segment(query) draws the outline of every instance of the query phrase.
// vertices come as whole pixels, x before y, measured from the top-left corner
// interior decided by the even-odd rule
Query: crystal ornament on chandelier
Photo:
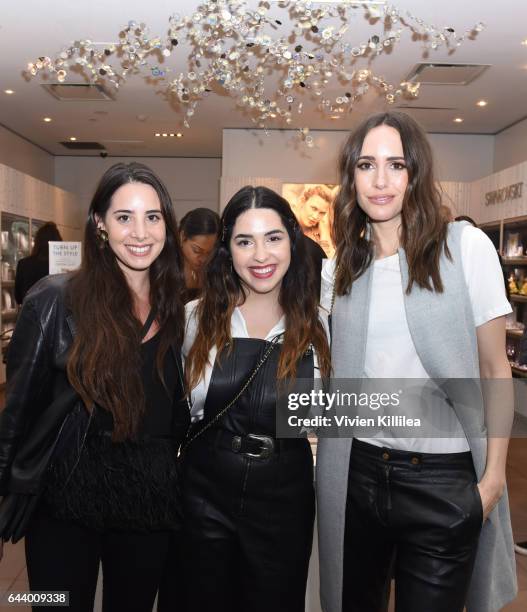
[[[281,1],[271,4],[262,0],[252,9],[246,0],[206,0],[199,5],[193,14],[186,16],[175,14],[170,17],[168,35],[163,37],[152,34],[144,23],[129,22],[118,35],[118,42],[113,44],[94,43],[90,40],[78,40],[62,50],[55,58],[40,57],[26,67],[33,77],[43,70],[51,73],[60,84],[67,79],[69,71],[81,72],[90,82],[103,84],[113,90],[119,89],[130,75],[139,75],[156,88],[163,88],[171,101],[176,101],[184,111],[183,125],[188,128],[200,101],[209,94],[217,92],[229,94],[258,127],[266,129],[272,123],[295,125],[306,103],[314,103],[326,116],[336,116],[351,111],[358,100],[373,88],[391,105],[400,97],[416,98],[419,94],[419,82],[389,83],[370,69],[371,62],[375,57],[396,47],[404,31],[409,30],[413,38],[422,42],[426,52],[444,47],[451,51],[467,38],[472,40],[486,27],[481,22],[459,34],[452,27],[436,27],[390,4],[345,0],[332,4],[298,0]],[[351,14],[361,11],[372,27],[379,29],[366,40],[352,43],[346,35],[350,28]],[[169,66],[170,58],[183,43],[190,48],[187,72],[178,72]],[[308,127],[300,127],[299,134],[309,147],[314,145]],[[341,94],[331,98],[326,92],[341,88]],[[368,68],[356,66],[361,57],[368,61]],[[286,19],[278,19],[285,11]]]

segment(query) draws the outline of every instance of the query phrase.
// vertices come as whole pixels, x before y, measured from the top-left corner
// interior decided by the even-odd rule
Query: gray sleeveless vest
[[[452,261],[443,255],[440,262],[441,277],[444,285],[444,292],[439,294],[414,286],[410,294],[404,293],[405,309],[410,333],[420,360],[430,377],[436,379],[479,378],[479,368],[475,325],[461,263],[461,235],[464,223],[453,223],[449,225],[448,244],[452,257]],[[321,601],[323,612],[341,612],[343,580],[343,548],[348,470],[352,440],[348,438],[319,439],[317,453],[317,499],[321,594]],[[515,562],[507,491],[485,522],[481,533],[476,561],[467,601],[467,612],[496,612],[515,597],[517,591]],[[360,378],[363,374],[373,265],[355,282],[349,295],[336,297],[332,318],[332,363],[335,378]],[[480,480],[485,468],[486,458],[486,441],[483,412],[465,411],[462,403],[451,397],[456,415],[464,430],[472,453],[476,474]],[[404,251],[400,248],[399,257],[403,289],[408,285],[408,267]]]

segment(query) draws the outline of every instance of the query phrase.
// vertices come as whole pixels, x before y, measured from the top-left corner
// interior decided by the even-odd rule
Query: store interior
[[[0,269],[0,333],[11,330],[18,314],[13,290],[17,261],[29,254],[34,233],[45,221],[55,221],[65,240],[81,240],[87,208],[97,181],[106,169],[118,161],[139,161],[150,166],[166,184],[179,216],[202,206],[220,212],[232,195],[245,184],[265,185],[283,194],[284,184],[337,184],[337,156],[350,130],[368,114],[386,109],[405,111],[421,123],[430,137],[445,203],[455,215],[469,215],[488,234],[502,258],[513,312],[507,319],[507,350],[514,377],[527,379],[527,366],[518,363],[519,344],[527,318],[527,4],[517,1],[397,0],[391,20],[386,19],[386,2],[280,2],[193,0],[132,0],[79,2],[26,0],[20,3],[6,2],[0,13],[0,223],[2,259]],[[519,436],[511,441],[508,478],[515,540],[527,540],[527,438]],[[0,592],[27,586],[22,545],[8,546],[0,568]],[[527,609],[527,557],[516,556],[520,590],[517,600],[504,609],[510,612]],[[217,38],[217,19],[227,19],[250,13],[254,31],[242,20]],[[292,77],[292,65],[313,63],[315,72]],[[312,578],[307,611],[320,611]],[[330,11],[318,25],[310,21],[321,9]],[[518,407],[527,424],[527,406]],[[0,366],[0,383],[5,383],[5,370]]]

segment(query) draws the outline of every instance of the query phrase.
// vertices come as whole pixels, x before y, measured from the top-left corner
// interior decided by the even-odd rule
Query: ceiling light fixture
[[[463,118],[457,117],[452,120],[456,123],[461,123],[463,122]]]
[[[181,132],[177,132],[179,133],[176,133],[176,137],[178,138],[182,138],[183,134]]]
[[[52,118],[48,117],[44,117],[43,120],[44,122],[48,123],[52,121]]]
[[[291,124],[299,120],[305,106],[310,102],[328,117],[341,111],[350,112],[368,91],[376,90],[390,105],[402,97],[417,98],[420,82],[391,83],[370,68],[373,60],[382,53],[393,53],[405,32],[423,44],[426,53],[442,48],[453,53],[463,41],[475,39],[485,26],[480,22],[459,33],[452,27],[436,27],[407,11],[382,1],[345,0],[335,3],[290,2],[286,3],[251,2],[240,0],[231,3],[204,0],[191,15],[174,15],[170,16],[167,36],[153,34],[145,24],[131,21],[119,31],[118,42],[102,48],[89,40],[78,38],[60,51],[53,59],[43,56],[28,64],[27,71],[34,76],[44,70],[59,82],[64,82],[71,70],[81,71],[88,81],[121,91],[130,76],[140,74],[158,91],[164,92],[169,102],[184,110],[183,125],[188,128],[199,104],[208,94],[228,95],[235,99],[239,110],[250,116],[256,127],[265,128],[272,122]],[[358,14],[368,18],[374,31],[362,40],[351,41],[348,30]],[[188,71],[180,73],[169,61],[176,47],[184,44],[189,48]],[[299,133],[308,146],[314,146],[308,127],[299,127]],[[356,62],[360,57],[368,62],[368,68],[356,69]],[[385,27],[378,33],[377,20]],[[332,94],[336,86],[342,91],[336,95]]]
[[[75,141],[78,139],[75,137],[70,137],[69,140],[71,141]]]
[[[521,45],[526,46],[527,46],[527,38],[525,39],[522,41],[521,40]]]
[[[15,93],[14,90],[10,89],[6,89],[5,91],[4,89],[4,93],[8,95],[11,95]]]
[[[476,103],[478,107],[483,107],[487,106],[488,102],[485,100],[480,100]]]
[[[162,137],[168,137],[168,134],[166,133],[162,133]]]

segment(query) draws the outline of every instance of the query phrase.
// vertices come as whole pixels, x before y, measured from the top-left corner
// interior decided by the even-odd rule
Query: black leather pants
[[[187,612],[304,612],[308,566],[312,543],[314,515],[313,463],[308,440],[276,440],[276,449],[267,459],[253,459],[232,450],[231,443],[233,436],[221,430],[206,433],[189,446],[184,460],[182,481],[186,543],[185,563],[188,589]]]
[[[344,552],[343,612],[378,612],[386,610],[391,577],[395,578],[396,612],[462,612],[474,563],[482,521],[482,508],[470,453],[440,454],[421,454],[382,448],[354,439],[350,462]]]

